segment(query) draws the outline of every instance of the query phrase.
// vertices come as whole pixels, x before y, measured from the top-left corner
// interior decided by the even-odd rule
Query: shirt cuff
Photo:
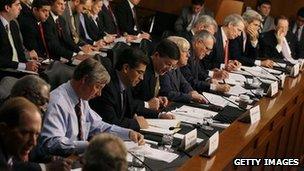
[[[42,163],[39,163],[39,165],[41,169],[41,171],[46,171],[46,165]]]
[[[276,48],[279,53],[281,53],[282,49],[282,46],[279,44],[277,44]]]
[[[118,136],[124,140],[130,140],[129,135],[130,129],[123,128],[119,126],[113,125],[111,129],[111,132],[116,134]]]
[[[149,107],[150,107],[148,102],[144,102],[144,107],[149,109]]]
[[[18,63],[17,71],[18,70],[25,70],[26,68],[26,64],[24,63]]]
[[[251,43],[252,47],[256,48],[258,43],[258,40],[254,41],[251,41]]]
[[[214,74],[214,71],[209,71],[208,74],[208,76],[212,78]]]
[[[73,52],[73,56],[72,54],[73,57],[77,55],[77,53]]]
[[[87,148],[88,144],[89,144],[88,141],[74,141],[75,151],[76,154],[80,154],[84,153],[86,148]]]
[[[216,85],[214,84],[210,84],[210,90],[216,91]]]
[[[261,66],[261,60],[255,60],[254,63],[256,66]]]

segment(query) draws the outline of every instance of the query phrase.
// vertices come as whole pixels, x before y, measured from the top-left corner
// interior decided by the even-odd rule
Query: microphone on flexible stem
[[[126,151],[139,161],[151,171],[153,171],[153,169],[147,164],[138,157],[133,153],[129,151]]]
[[[280,81],[281,79],[276,75],[272,73],[266,69],[260,66],[257,66],[269,74],[273,76],[278,80],[275,81]]]
[[[223,96],[221,96],[222,98],[235,105],[241,110],[245,112],[246,111],[248,110],[242,107],[238,104],[235,102],[234,102],[231,100]]]
[[[264,81],[263,81],[257,76],[256,76],[250,72],[246,70],[243,68],[241,68],[241,71],[243,71],[249,74],[250,76],[255,77],[262,83],[264,83]]]

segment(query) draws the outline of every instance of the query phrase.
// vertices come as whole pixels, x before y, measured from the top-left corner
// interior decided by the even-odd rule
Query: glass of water
[[[173,134],[164,134],[162,138],[162,142],[165,147],[165,151],[172,152],[173,152],[172,146],[174,137]]]

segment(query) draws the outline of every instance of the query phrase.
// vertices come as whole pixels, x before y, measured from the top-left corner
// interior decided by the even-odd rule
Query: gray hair
[[[223,25],[225,26],[229,26],[227,25],[232,24],[234,26],[241,24],[239,23],[244,23],[244,21],[242,17],[238,14],[232,14],[228,16],[224,19],[224,21]]]
[[[248,23],[250,23],[256,20],[262,22],[263,20],[262,16],[257,12],[253,10],[248,10],[244,12],[242,16],[243,19]]]
[[[202,25],[205,27],[214,26],[215,30],[215,32],[217,32],[218,26],[217,21],[216,23],[215,19],[208,15],[203,15],[199,17],[196,21],[193,26]]]
[[[127,170],[127,151],[122,141],[119,137],[106,133],[101,133],[103,134],[96,135],[90,143],[84,155],[85,163],[83,169],[83,171],[88,171],[97,170],[101,171],[122,170]]]
[[[208,31],[204,30],[201,31],[194,35],[192,42],[200,41],[204,41],[208,39],[213,39],[214,42],[216,42],[216,40],[214,36]]]
[[[167,38],[169,40],[175,43],[178,47],[181,52],[186,51],[188,51],[190,48],[190,44],[185,38],[177,36],[171,36]]]
[[[42,87],[46,86],[48,89],[49,91],[50,89],[50,85],[44,81],[44,80],[37,76],[33,75],[27,75],[18,80],[14,85],[11,91],[11,97],[16,97],[21,96],[26,98],[36,105],[40,105],[42,99],[41,91]]]
[[[110,76],[105,67],[98,61],[92,58],[88,58],[80,63],[75,69],[74,71],[73,78],[75,80],[80,80],[87,76],[88,80],[88,83],[93,83],[100,82],[106,84],[108,84],[110,81]]]

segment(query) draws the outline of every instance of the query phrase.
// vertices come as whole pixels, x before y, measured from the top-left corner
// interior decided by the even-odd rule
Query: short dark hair
[[[258,0],[257,5],[257,7],[259,7],[264,4],[272,6],[270,5],[272,5],[270,0]]]
[[[41,89],[45,86],[50,90],[50,85],[44,81],[44,80],[37,76],[33,75],[27,75],[18,80],[14,85],[11,91],[11,97],[16,97],[21,96],[19,97],[24,97],[29,100],[33,103],[38,106],[42,105],[46,103],[45,98],[44,100],[41,93]]]
[[[51,2],[48,0],[33,0],[32,4],[32,8],[34,8],[34,7],[38,9],[42,8],[44,6],[51,6]]]
[[[7,5],[10,6],[17,1],[15,0],[1,0],[0,3],[0,11],[4,11],[5,10],[5,6]]]
[[[299,16],[303,18],[304,18],[304,7],[301,7],[297,12],[297,16]]]
[[[178,60],[179,60],[180,56],[180,52],[178,46],[173,42],[167,39],[163,39],[156,47],[153,54],[157,52],[159,53],[160,57],[167,57],[171,59]]]
[[[204,4],[205,0],[193,0],[191,1],[192,5],[201,5],[202,6]]]
[[[28,112],[32,112],[32,110],[37,110],[35,111],[39,112],[38,108],[31,102],[25,98],[23,97],[15,97],[17,98],[12,98],[7,100],[2,106],[0,109],[0,123],[4,123],[12,127],[17,127],[19,124],[20,115]]]
[[[279,20],[285,20],[289,21],[287,17],[283,15],[282,15],[275,17],[274,23],[276,27],[278,24]]]
[[[143,51],[137,48],[128,48],[124,50],[123,50],[118,57],[118,59],[116,63],[115,68],[116,69],[120,71],[122,68],[124,64],[128,64],[131,68],[135,68],[138,67],[139,64],[143,64],[148,65],[149,61],[148,57],[147,57]]]

